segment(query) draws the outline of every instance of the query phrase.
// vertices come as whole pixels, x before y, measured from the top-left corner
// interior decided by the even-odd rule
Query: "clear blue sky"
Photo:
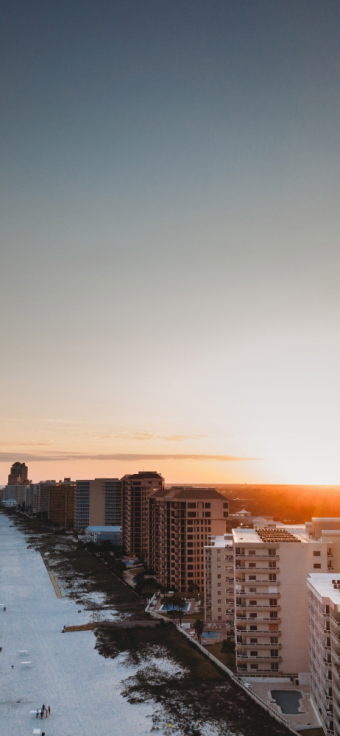
[[[115,1],[16,1],[0,3],[1,113],[0,119],[1,359],[0,481],[5,482],[10,460],[28,459],[32,478],[121,474],[153,466],[169,480],[339,483],[339,294],[340,84],[340,2],[305,0]]]

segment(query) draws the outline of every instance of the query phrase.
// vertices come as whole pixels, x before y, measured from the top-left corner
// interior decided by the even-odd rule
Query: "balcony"
[[[280,605],[276,605],[264,604],[254,605],[242,603],[237,603],[236,601],[236,609],[240,609],[248,611],[266,611],[264,610],[276,611],[276,612],[281,610],[281,606]],[[236,610],[236,615],[238,615],[237,612]]]
[[[267,629],[268,630],[257,629],[256,631],[248,629],[243,629],[237,626],[236,630],[239,635],[245,635],[257,637],[258,636],[268,636],[266,637],[273,635],[277,636],[281,636],[282,631],[276,631],[272,632]]]
[[[281,582],[277,580],[261,579],[257,579],[253,581],[248,579],[242,578],[235,576],[235,580],[237,583],[249,586],[251,585],[258,586],[280,586]],[[270,570],[268,567],[268,572],[269,574]]]
[[[245,615],[240,615],[236,610],[236,617],[237,621],[246,621],[253,624],[264,623],[274,624],[276,625],[281,623],[281,619],[279,618],[275,618],[275,619],[268,617],[262,616],[255,619],[248,617]]]
[[[269,642],[262,643],[258,642],[256,644],[247,642],[236,642],[236,649],[239,650],[259,648],[271,650],[269,649],[277,649],[277,650],[282,648],[282,644],[272,644]],[[241,656],[238,652],[236,656]],[[268,636],[268,631],[267,634]]]
[[[280,656],[272,656],[274,657],[264,655],[260,655],[252,657],[247,655],[243,655],[237,654],[237,664],[239,660],[245,660],[254,663],[261,662],[259,663],[266,662],[278,662],[282,661],[282,657]]]
[[[280,569],[279,567],[272,568],[268,566],[265,567],[261,566],[257,566],[253,568],[237,565],[235,566],[236,571],[240,571],[248,573],[266,572],[267,573],[277,573],[281,570]],[[271,558],[266,558],[269,559]]]
[[[255,598],[262,597],[268,598],[275,597],[277,598],[281,596],[279,592],[272,593],[274,592],[269,593],[268,591],[259,591],[253,592],[255,591],[248,591],[242,590],[240,591],[236,589],[236,595],[238,596]]]
[[[244,560],[256,562],[258,560],[279,560],[281,556],[277,555],[259,554],[255,555],[251,555],[248,553],[235,553],[235,559],[238,560],[244,559]]]

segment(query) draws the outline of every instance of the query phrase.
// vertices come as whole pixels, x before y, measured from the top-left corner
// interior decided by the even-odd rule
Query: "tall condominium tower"
[[[75,501],[74,525],[76,529],[84,529],[88,526],[102,526],[106,525],[121,526],[121,480],[112,478],[99,478],[92,480],[76,480]]]
[[[332,555],[330,543],[312,536],[307,525],[295,526],[278,525],[274,528],[233,529],[234,551],[236,659],[238,673],[257,674],[281,673],[295,676],[309,671],[308,602],[306,581],[309,573],[314,572],[327,573]]]
[[[28,478],[28,468],[25,463],[15,462],[11,467],[10,475],[9,473],[8,478],[8,485],[12,485],[26,482]]]
[[[228,500],[213,488],[198,488],[181,486],[168,489],[161,489],[150,497],[148,520],[149,525],[148,556],[149,563],[156,572],[158,581],[164,586],[184,592],[194,588],[204,592],[204,548],[210,535],[224,535],[228,518]]]
[[[340,573],[336,576],[331,573],[326,574],[310,574],[307,581],[309,601],[309,628],[310,650],[311,686],[311,697],[315,708],[321,719],[325,733],[339,736],[340,732]]]
[[[122,478],[122,524],[123,528],[122,532],[123,542],[127,554],[139,556],[147,559],[148,549],[148,536],[149,532],[148,517],[148,499],[155,491],[160,490],[164,487],[164,478],[158,473],[154,471],[145,472],[143,471],[136,474],[126,475]]]

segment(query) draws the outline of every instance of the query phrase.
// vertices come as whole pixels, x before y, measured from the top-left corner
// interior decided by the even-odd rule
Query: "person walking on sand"
[[[51,711],[50,706],[48,706],[48,713],[50,716]]]
[[[37,708],[36,714],[36,718],[38,718],[39,714],[39,709]]]

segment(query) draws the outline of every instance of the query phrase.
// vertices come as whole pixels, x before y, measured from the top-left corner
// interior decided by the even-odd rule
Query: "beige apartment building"
[[[262,674],[279,673],[293,675],[309,672],[309,637],[306,623],[308,619],[308,599],[306,581],[309,573],[326,573],[332,559],[331,545],[321,539],[315,539],[310,533],[310,525],[292,526],[277,525],[276,528],[238,529],[233,530],[234,550],[236,658],[238,673]]]
[[[309,603],[310,668],[311,672],[311,698],[314,706],[321,720],[326,734],[340,735],[340,575],[336,576],[331,573],[326,574],[310,574],[307,580]]]
[[[149,523],[148,557],[160,583],[166,588],[170,588],[185,592],[193,589],[204,592],[204,549],[210,535],[221,535],[225,534],[229,505],[227,499],[213,488],[201,488],[177,486],[169,489],[161,489],[152,495],[149,500],[148,525]]]
[[[85,529],[89,526],[104,526],[106,525],[121,526],[121,498],[122,488],[121,481],[116,478],[97,478],[93,480],[77,480],[75,490],[75,500],[74,523],[75,529],[80,530]]]
[[[218,622],[225,623],[230,634],[234,631],[234,565],[233,561],[234,557],[233,540],[232,534],[226,534],[222,536],[211,536],[208,540],[207,545],[204,549],[205,595],[205,618],[206,622]]]
[[[130,475],[126,475],[121,479],[122,487],[122,532],[123,544],[127,554],[147,559],[149,546],[149,518],[148,499],[154,493],[164,488],[164,478],[158,473],[154,471],[144,471]]]

